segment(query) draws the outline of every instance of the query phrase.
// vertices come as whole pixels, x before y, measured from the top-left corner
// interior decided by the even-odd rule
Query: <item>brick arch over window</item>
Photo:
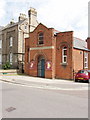
[[[39,56],[43,56],[45,59],[45,61],[47,61],[47,57],[46,54],[45,54],[41,52],[40,53],[36,53],[34,56],[34,57],[35,62],[37,60]]]
[[[64,42],[60,43],[58,48],[56,49],[60,50],[61,56],[61,63],[63,64],[67,64],[68,63],[68,59],[70,51],[70,46],[67,42]]]
[[[65,47],[70,48],[70,46],[67,42],[64,42],[60,43],[59,47],[56,49],[60,50],[58,49]]]

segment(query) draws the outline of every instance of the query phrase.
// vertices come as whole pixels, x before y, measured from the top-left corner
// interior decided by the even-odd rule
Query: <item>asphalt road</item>
[[[88,118],[88,90],[81,90],[75,91],[71,90],[66,91],[60,90],[50,90],[46,89],[32,88],[24,86],[7,83],[2,82],[2,102],[3,114],[2,112],[3,118]],[[1,92],[1,88],[0,90]]]

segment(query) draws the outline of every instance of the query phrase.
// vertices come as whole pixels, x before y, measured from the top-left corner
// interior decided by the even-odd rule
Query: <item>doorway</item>
[[[40,77],[44,78],[45,76],[45,58],[43,56],[39,56],[38,59],[38,71],[37,69],[38,73],[38,77]]]

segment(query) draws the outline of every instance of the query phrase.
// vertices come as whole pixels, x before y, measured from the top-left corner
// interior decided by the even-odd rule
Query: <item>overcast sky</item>
[[[38,21],[42,23],[48,27],[52,27],[62,32],[65,31],[74,31],[74,36],[82,39],[86,39],[88,36],[88,0],[0,0],[0,26],[1,26],[5,25],[9,23],[11,19],[14,19],[16,22],[18,19],[18,17],[20,13],[24,13],[28,15],[28,11],[30,7],[32,7],[36,9],[38,14],[37,14],[38,16],[37,17]]]

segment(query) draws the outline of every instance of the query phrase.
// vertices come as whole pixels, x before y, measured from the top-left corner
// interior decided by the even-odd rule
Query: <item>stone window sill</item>
[[[37,46],[44,46],[44,44],[37,44]]]
[[[65,66],[69,65],[67,64],[69,63],[60,63],[60,65]]]

